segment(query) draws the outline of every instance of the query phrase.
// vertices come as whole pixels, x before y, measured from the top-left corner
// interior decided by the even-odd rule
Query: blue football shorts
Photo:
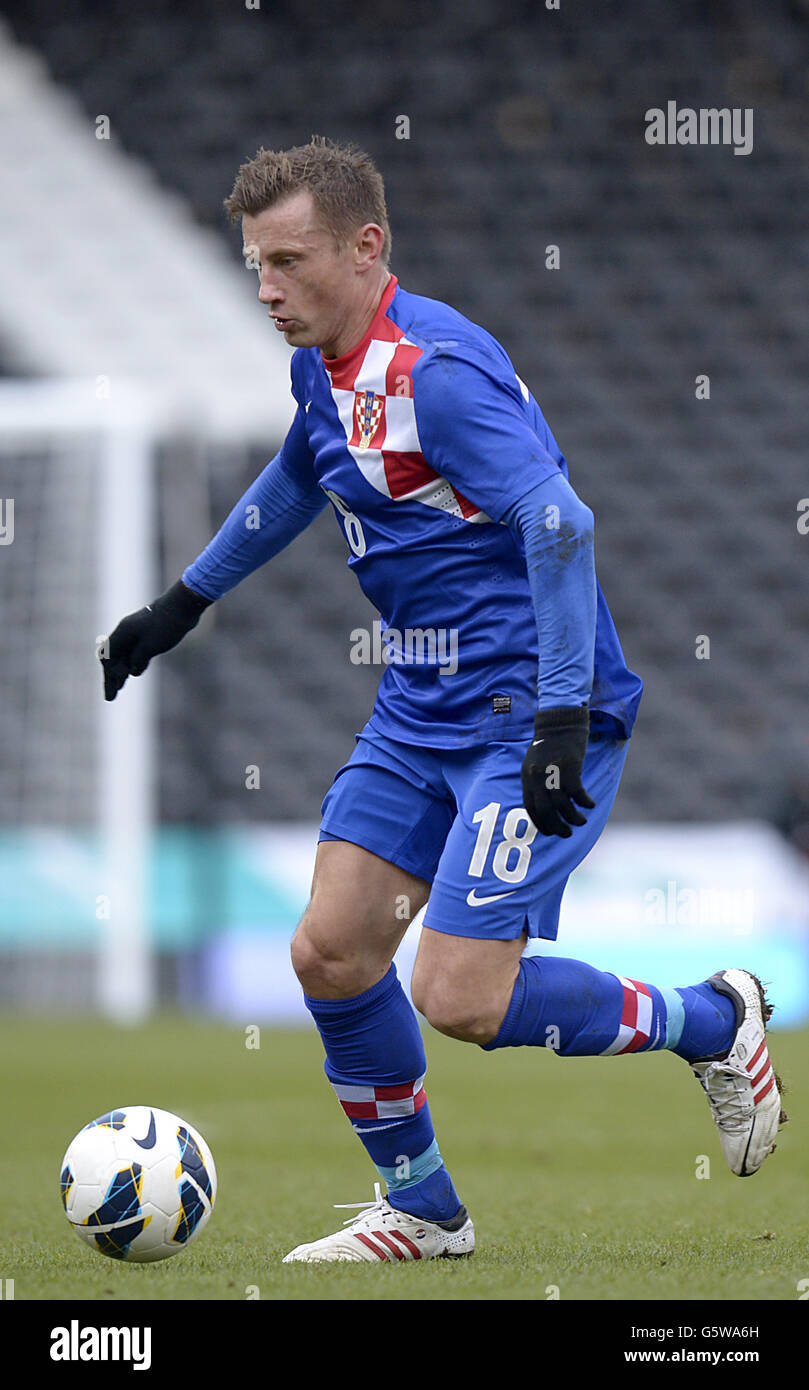
[[[509,940],[523,935],[556,940],[562,895],[569,875],[585,858],[604,829],[620,783],[629,742],[606,733],[591,733],[582,771],[582,784],[596,804],[594,810],[583,810],[587,825],[573,828],[570,838],[540,836],[522,806],[521,768],[528,741],[493,742],[469,748],[443,749],[416,747],[389,738],[366,726],[358,736],[352,757],[339,770],[323,802],[320,840],[347,840],[432,884],[423,924],[434,930],[459,936]]]

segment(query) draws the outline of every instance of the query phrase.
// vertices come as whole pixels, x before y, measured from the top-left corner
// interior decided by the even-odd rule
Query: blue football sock
[[[691,1058],[729,1050],[736,1027],[732,1002],[705,984],[685,989],[663,988],[598,970],[576,960],[534,956],[522,958],[510,1004],[497,1037],[483,1047],[485,1051],[507,1046],[545,1046],[564,1056],[607,1055],[666,1049]]]
[[[326,1053],[325,1071],[347,1116],[387,1185],[387,1199],[393,1207],[430,1221],[452,1220],[461,1204],[438,1148],[423,1085],[426,1069],[426,1057],[416,1014],[402,989],[393,964],[385,977],[370,989],[353,998],[328,1002],[303,995],[320,1033]]]
[[[683,1000],[685,1019],[678,1045],[672,1049],[678,1056],[690,1060],[726,1054],[732,1046],[737,1026],[735,1007],[731,998],[717,991],[707,981],[691,987],[679,988],[677,992]]]

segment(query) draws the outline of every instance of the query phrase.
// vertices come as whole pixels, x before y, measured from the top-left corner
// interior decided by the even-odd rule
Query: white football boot
[[[388,1262],[393,1263],[440,1257],[460,1257],[472,1254],[475,1246],[474,1226],[463,1205],[453,1221],[439,1224],[426,1221],[393,1208],[381,1194],[381,1184],[375,1183],[375,1201],[362,1203],[334,1204],[338,1207],[360,1207],[365,1209],[343,1222],[344,1229],[316,1241],[298,1246],[285,1256],[283,1262]]]
[[[765,1029],[773,1008],[766,1001],[763,987],[756,976],[746,971],[734,968],[717,972],[708,981],[715,989],[733,1000],[738,1028],[728,1055],[703,1058],[689,1063],[707,1096],[718,1131],[723,1152],[730,1169],[739,1176],[748,1176],[758,1171],[767,1156],[774,1151],[778,1127],[789,1119],[781,1107],[781,1084],[770,1062]]]

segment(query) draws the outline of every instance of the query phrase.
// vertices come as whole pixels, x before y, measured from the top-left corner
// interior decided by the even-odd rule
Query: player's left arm
[[[580,783],[589,732],[589,699],[592,692],[597,598],[593,544],[593,514],[578,497],[531,424],[519,386],[499,364],[459,354],[455,344],[426,353],[413,375],[417,427],[425,457],[437,471],[493,520],[509,526],[522,539],[538,632],[538,694],[534,737],[523,764],[524,806],[542,834],[569,838],[572,826],[586,823],[576,805],[589,809],[595,805]]]
[[[592,512],[578,497],[561,472],[539,484],[506,511],[503,520],[523,539],[528,577],[537,622],[539,657],[538,680],[538,706],[534,722],[534,736],[522,766],[524,806],[542,834],[570,837],[572,825],[584,825],[586,819],[575,806],[592,809],[595,804],[582,786],[581,774],[589,733],[589,701],[593,684],[597,596],[593,542],[594,520]]]

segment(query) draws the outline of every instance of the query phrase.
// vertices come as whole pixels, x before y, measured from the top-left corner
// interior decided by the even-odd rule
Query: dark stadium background
[[[569,462],[572,483],[596,515],[597,568],[628,660],[647,686],[613,820],[616,824],[768,820],[809,849],[809,665],[808,538],[798,531],[799,503],[809,492],[807,464],[807,153],[809,4],[684,0],[655,8],[632,0],[561,4],[559,12],[522,0],[376,0],[346,5],[275,0],[256,9],[205,0],[138,3],[28,0],[0,6],[12,37],[40,54],[54,80],[76,95],[89,119],[108,112],[117,140],[241,260],[240,238],[221,211],[237,166],[260,146],[285,147],[321,133],[368,148],[386,179],[394,242],[392,267],[405,289],[446,300],[499,338],[539,402]],[[206,829],[246,822],[316,822],[322,796],[371,709],[379,671],[350,664],[348,632],[373,616],[345,565],[345,541],[328,513],[289,549],[223,601],[212,623],[160,665],[160,821]],[[644,143],[644,111],[672,100],[689,107],[754,107],[754,150],[738,157],[729,146],[657,147]],[[220,448],[210,456],[210,535],[277,446],[272,439],[263,451]],[[165,497],[155,527],[164,587],[178,576],[167,561]],[[2,677],[11,710],[25,705],[13,662]],[[252,763],[269,770],[258,793],[245,793],[243,768]],[[189,889],[204,904],[216,890],[211,866]],[[13,340],[2,343],[3,375],[20,375]],[[164,454],[158,476],[178,499],[178,474]],[[51,806],[45,785],[32,814],[47,825]],[[560,246],[561,270],[545,269],[547,244]],[[696,399],[695,378],[710,376],[710,401]],[[710,636],[710,660],[694,656],[698,636]],[[14,798],[4,796],[0,818],[14,820]],[[409,117],[409,139],[395,138],[400,115]],[[2,621],[14,638],[14,606]]]
[[[0,1138],[0,1298],[16,1298],[15,1337],[34,1300],[74,1301],[25,1346],[44,1358],[51,1323],[92,1324],[120,1300],[156,1329],[155,1360],[185,1372],[220,1342],[224,1358],[266,1366],[269,1320],[224,1302],[374,1301],[429,1301],[554,1302],[546,1317],[598,1371],[644,1342],[632,1329],[726,1324],[755,1330],[740,1346],[768,1372],[785,1364],[783,1315],[762,1338],[765,1306],[809,1298],[805,1155],[809,1065],[809,409],[809,0],[540,0],[352,0],[35,0],[0,0]],[[446,301],[497,336],[538,400],[569,462],[572,484],[596,514],[597,569],[630,665],[646,684],[619,797],[605,832],[565,892],[559,941],[538,946],[635,979],[680,986],[735,964],[761,975],[776,1006],[771,1043],[791,1119],[763,1173],[741,1184],[726,1168],[704,1098],[685,1062],[670,1053],[568,1060],[525,1046],[485,1054],[425,1028],[429,1099],[443,1153],[480,1233],[474,1261],[317,1270],[280,1262],[291,1247],[335,1227],[333,1205],[370,1197],[376,1173],[333,1098],[318,1037],[289,964],[289,937],[305,904],[321,799],[371,710],[380,668],[351,665],[349,633],[374,618],[346,565],[346,542],[330,513],[206,614],[196,631],[105,706],[93,639],[121,617],[119,576],[131,609],[173,583],[281,443],[277,399],[287,408],[286,370],[264,372],[265,339],[281,352],[221,208],[238,166],[259,148],[306,142],[314,131],[368,148],[385,177],[394,238],[392,267],[405,289]],[[73,1135],[95,1116],[137,1102],[169,1110],[200,1130],[214,1153],[220,1185],[210,1226],[179,1258],[139,1267],[92,1254],[67,1226],[59,1194],[60,1161]],[[647,145],[644,113],[672,101],[682,108],[753,108],[754,147]],[[216,1304],[200,1323],[158,1305],[205,1300]],[[721,921],[702,897],[694,920],[681,901],[715,887]],[[148,494],[148,517],[131,508],[130,471]],[[164,388],[177,415],[153,440]],[[134,369],[150,386],[132,399],[120,385]],[[415,928],[396,957],[405,988]],[[560,247],[561,269],[545,269],[546,246]],[[708,375],[710,400],[696,399],[696,377]],[[261,767],[261,788],[245,787],[248,766]],[[110,142],[96,139],[100,113],[110,120]]]

